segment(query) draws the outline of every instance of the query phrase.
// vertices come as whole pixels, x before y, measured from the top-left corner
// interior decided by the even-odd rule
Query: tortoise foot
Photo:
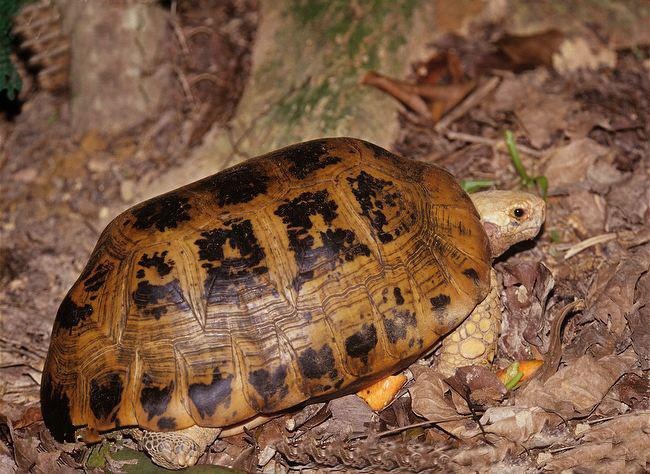
[[[176,470],[189,467],[195,464],[206,449],[210,445],[217,439],[222,429],[217,428],[205,428],[197,426],[193,426],[183,430],[167,432],[156,432],[144,430],[139,430],[139,434],[135,436],[141,448],[145,450],[154,463],[168,469]]]

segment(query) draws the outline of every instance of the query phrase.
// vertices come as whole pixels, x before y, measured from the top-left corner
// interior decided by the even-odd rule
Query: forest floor
[[[595,24],[575,35],[550,29],[515,38],[496,25],[481,23],[459,34],[444,35],[430,47],[430,56],[401,79],[370,75],[363,80],[400,99],[404,106],[392,152],[445,167],[467,186],[482,184],[501,189],[527,189],[547,196],[547,221],[537,240],[518,245],[495,263],[501,280],[504,317],[496,366],[503,367],[513,360],[542,359],[546,363],[532,379],[514,390],[505,391],[489,371],[460,371],[450,380],[442,380],[424,360],[411,367],[412,377],[393,404],[376,414],[353,394],[285,415],[247,433],[217,441],[199,461],[248,472],[333,469],[345,471],[563,470],[644,472],[650,465],[650,43],[620,42],[603,34]],[[233,2],[246,8],[212,12],[227,19],[248,17],[237,29],[215,30],[215,41],[202,44],[204,56],[225,56],[221,89],[196,90],[196,101],[213,105],[198,109],[180,95],[170,109],[141,126],[115,136],[71,129],[67,95],[32,89],[11,118],[0,119],[0,472],[57,472],[78,469],[135,472],[158,469],[128,449],[109,443],[90,447],[55,443],[40,416],[39,385],[52,324],[60,301],[80,273],[104,225],[135,201],[139,186],[180,163],[214,123],[228,124],[246,81],[255,28],[253,3]],[[170,55],[180,68],[199,67],[175,53]],[[519,159],[504,139],[504,131],[512,131]],[[179,128],[189,133],[182,145],[173,138]],[[201,21],[188,13],[183,21],[200,25]]]

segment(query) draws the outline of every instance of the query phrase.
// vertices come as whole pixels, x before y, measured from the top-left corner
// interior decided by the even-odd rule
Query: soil
[[[445,383],[423,361],[411,368],[412,379],[395,402],[377,415],[353,395],[288,414],[245,434],[217,441],[199,462],[247,471],[344,470],[386,471],[519,469],[523,471],[606,468],[641,473],[650,461],[650,107],[650,47],[641,44],[615,49],[603,37],[598,61],[572,70],[581,59],[577,53],[566,52],[561,66],[545,53],[518,64],[497,45],[498,27],[481,23],[468,37],[444,36],[433,47],[432,59],[453,50],[456,60],[413,65],[410,83],[444,85],[475,82],[479,86],[496,77],[492,91],[444,128],[436,128],[435,110],[447,112],[463,105],[426,102],[433,115],[425,117],[405,107],[400,115],[400,133],[391,149],[401,155],[443,166],[463,181],[489,180],[494,188],[547,192],[548,216],[539,238],[510,250],[495,263],[503,286],[504,319],[496,366],[505,367],[513,360],[544,359],[544,368],[530,381],[505,395],[494,388],[493,372],[459,373]],[[57,307],[82,269],[100,233],[111,217],[133,204],[138,187],[180,163],[215,124],[226,127],[233,118],[251,68],[258,5],[254,1],[196,2],[182,2],[173,24],[186,34],[171,49],[169,59],[179,73],[179,84],[170,107],[140,127],[112,137],[98,132],[79,133],[70,127],[69,94],[39,89],[36,82],[9,116],[0,120],[0,327],[0,470],[10,472],[108,469],[117,472],[147,459],[122,457],[112,452],[131,443],[107,443],[108,449],[56,444],[40,420],[39,380]],[[504,130],[512,131],[528,178],[546,177],[548,190],[517,172],[503,138]],[[185,130],[186,140],[175,140],[177,130]],[[288,420],[295,428],[290,432],[284,428]]]

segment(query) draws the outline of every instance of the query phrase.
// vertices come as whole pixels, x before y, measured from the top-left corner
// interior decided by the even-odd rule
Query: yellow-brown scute
[[[73,427],[85,425],[102,431],[132,424],[153,431],[177,430],[196,424],[203,426],[228,426],[260,414],[285,409],[312,397],[333,394],[355,383],[390,372],[428,349],[438,338],[459,323],[487,293],[489,282],[489,255],[487,239],[472,204],[449,174],[433,166],[402,159],[368,143],[350,139],[326,139],[296,145],[253,160],[140,205],[117,218],[104,233],[85,271],[63,302],[57,318],[45,371],[44,404],[53,410],[45,422],[59,439],[68,439]]]

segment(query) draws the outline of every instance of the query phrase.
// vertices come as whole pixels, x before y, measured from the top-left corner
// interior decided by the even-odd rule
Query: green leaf
[[[543,200],[547,198],[548,190],[548,180],[546,176],[537,176],[531,177],[527,172],[522,162],[513,134],[510,130],[506,130],[504,133],[505,142],[514,167],[520,177],[522,186],[529,187],[536,186]]]
[[[482,189],[490,187],[494,185],[494,181],[490,180],[463,180],[459,183],[464,191],[469,194],[476,192]]]

